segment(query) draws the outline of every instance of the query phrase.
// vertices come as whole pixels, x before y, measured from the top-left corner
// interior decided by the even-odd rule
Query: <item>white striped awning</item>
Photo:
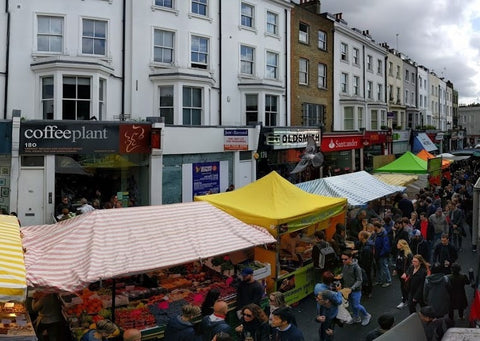
[[[74,291],[85,287],[89,284],[98,280],[142,273],[185,263],[277,241],[265,229],[246,224],[206,202],[188,203],[115,209],[98,210],[51,225],[26,226],[21,229],[24,234],[23,244],[26,249],[25,258],[28,285],[70,291]]]
[[[0,301],[24,301],[26,297],[27,284],[26,283],[26,275],[23,250],[18,220],[15,216],[0,215],[0,236],[1,240],[0,257]]]
[[[298,187],[306,192],[325,196],[346,198],[350,206],[361,206],[365,205],[370,201],[399,192],[405,191],[405,187],[391,185],[381,181],[365,171],[360,171],[341,175],[317,179],[297,184]]]

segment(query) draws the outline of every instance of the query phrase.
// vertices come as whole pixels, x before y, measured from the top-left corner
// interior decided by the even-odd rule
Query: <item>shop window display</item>
[[[93,155],[56,155],[55,170],[55,202],[57,207],[64,196],[69,199],[74,210],[80,206],[80,200],[85,197],[89,203],[100,208],[108,207],[113,195],[122,203],[116,207],[140,206],[148,204],[149,191],[148,174],[148,156],[137,154],[122,155],[118,154],[95,154]]]

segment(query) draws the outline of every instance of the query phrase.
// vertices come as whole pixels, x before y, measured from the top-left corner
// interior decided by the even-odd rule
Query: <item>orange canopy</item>
[[[427,150],[423,149],[418,153],[417,152],[416,156],[426,161],[429,159],[433,158],[437,157],[436,156],[428,152]],[[442,159],[442,168],[448,168],[451,162],[451,160],[443,159]]]

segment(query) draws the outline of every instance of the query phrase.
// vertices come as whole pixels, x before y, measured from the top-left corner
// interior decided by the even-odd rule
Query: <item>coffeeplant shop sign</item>
[[[151,128],[150,124],[110,124],[99,122],[89,122],[85,123],[56,121],[40,122],[21,122],[20,131],[20,146],[19,150],[20,154],[73,154],[110,153],[150,153],[150,138]]]

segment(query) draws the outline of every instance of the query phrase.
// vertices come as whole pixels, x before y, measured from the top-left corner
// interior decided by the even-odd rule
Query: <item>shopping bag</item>
[[[348,301],[344,299],[342,300],[342,304],[338,306],[338,311],[336,317],[340,322],[344,323],[348,323],[350,322],[352,318],[351,315],[347,309],[348,303]]]

